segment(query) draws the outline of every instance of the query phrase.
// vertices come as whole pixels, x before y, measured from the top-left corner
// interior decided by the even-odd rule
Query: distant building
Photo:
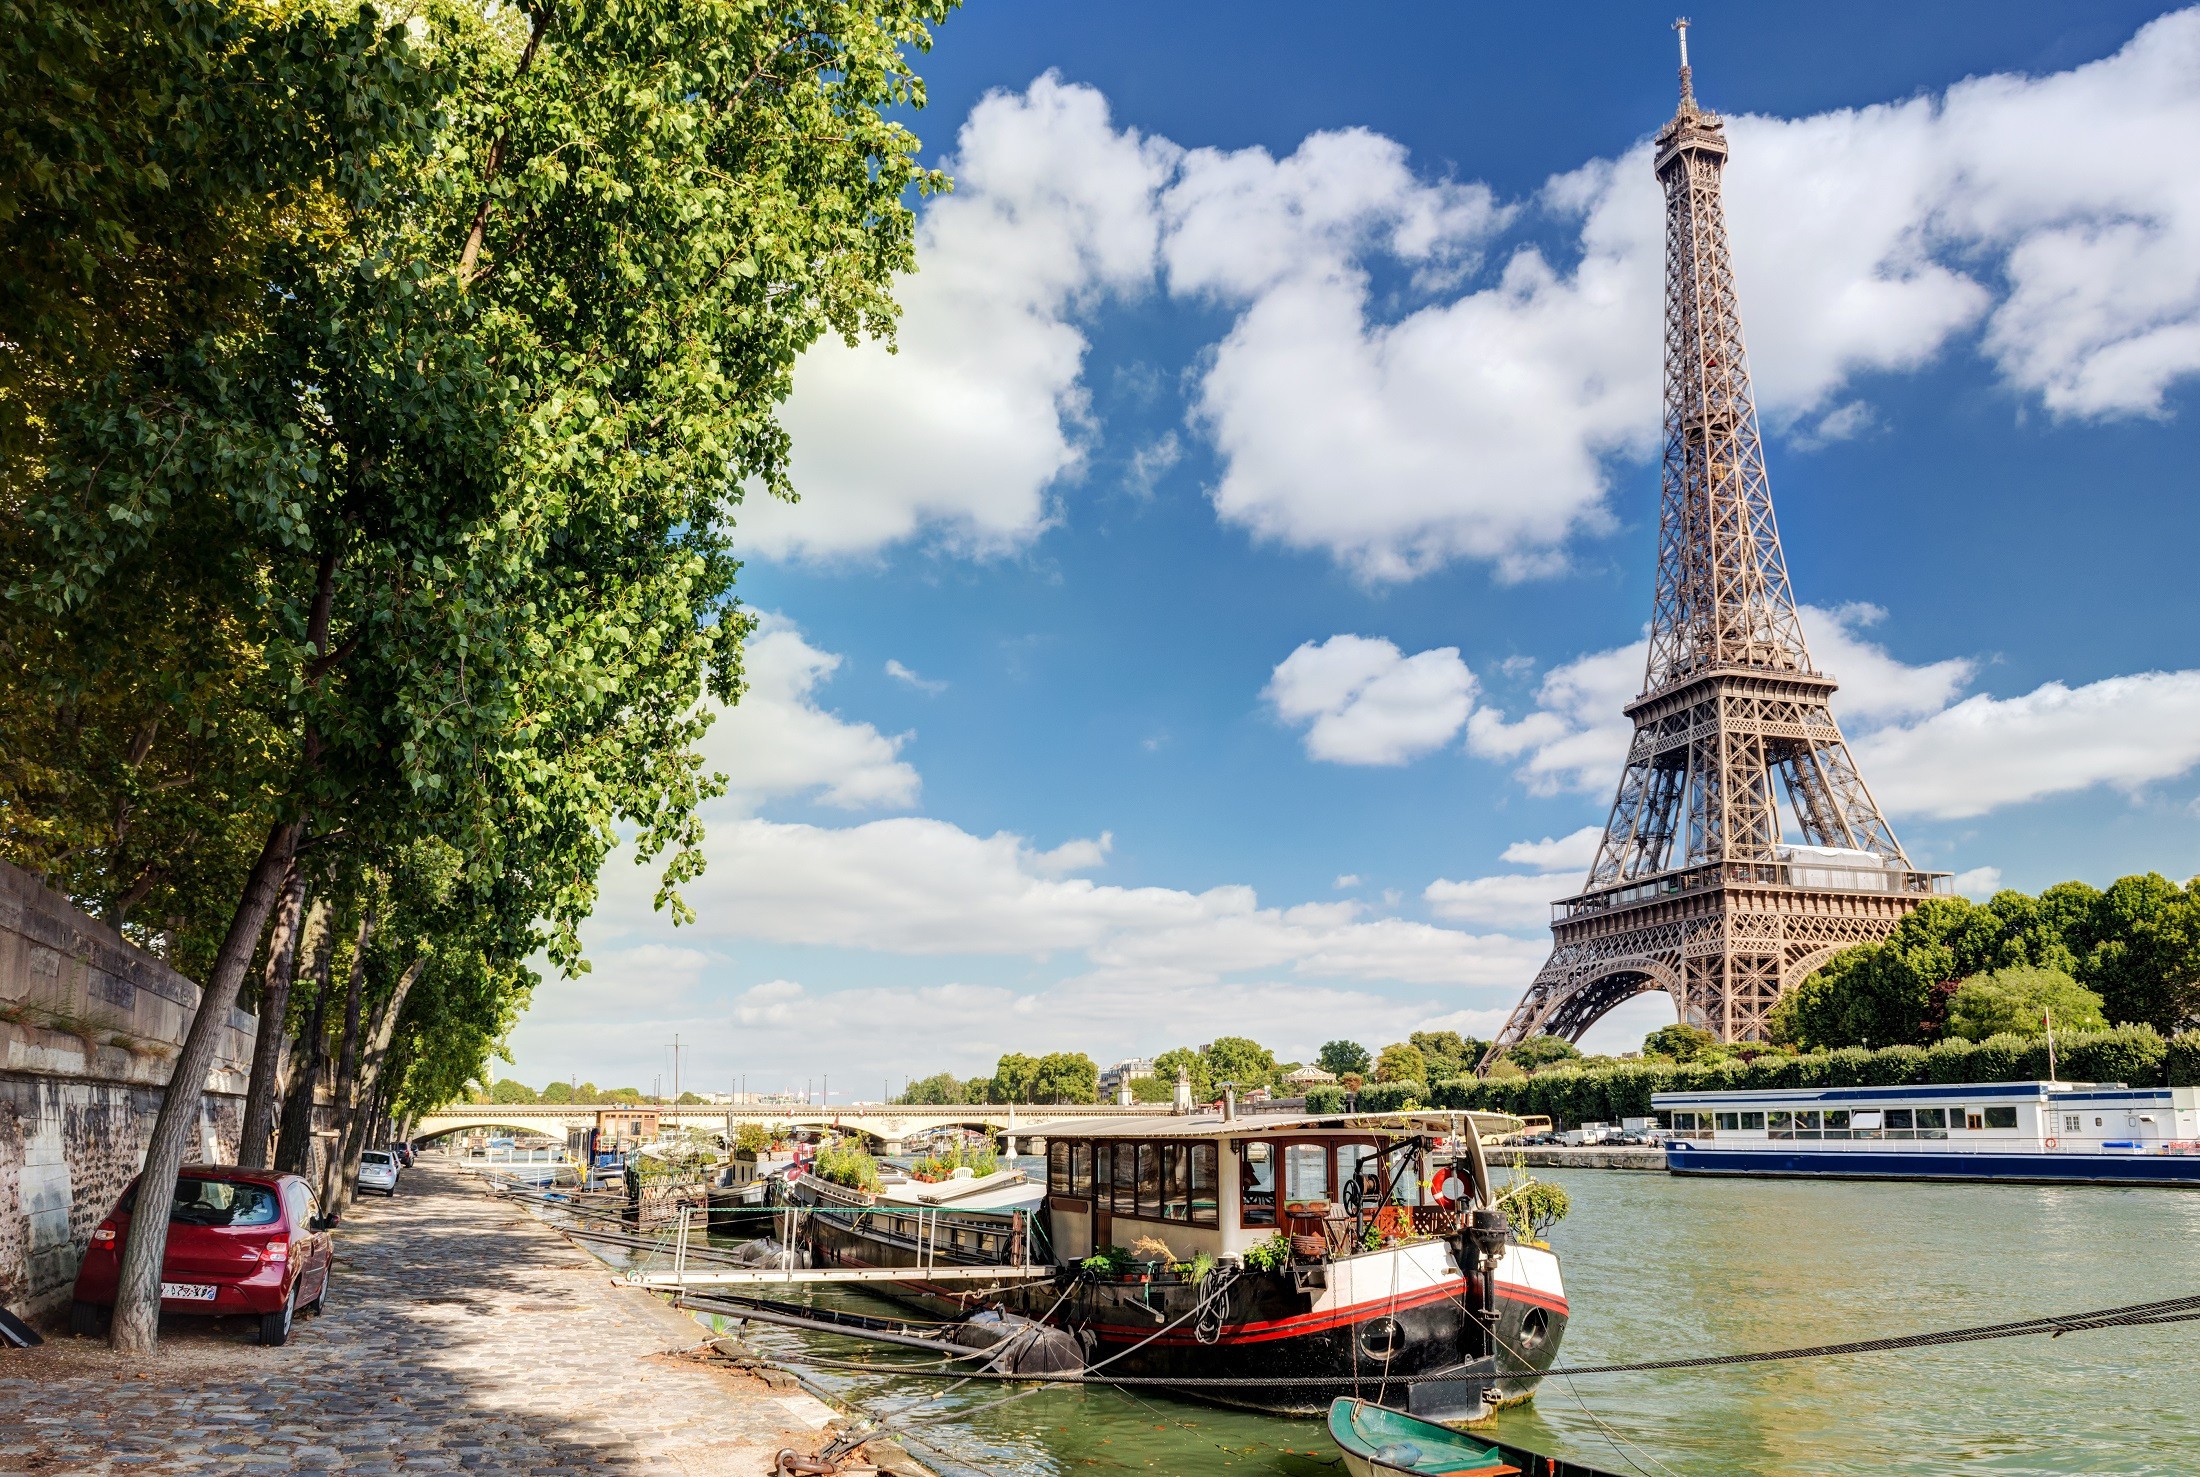
[[[1285,1076],[1284,1081],[1286,1085],[1298,1088],[1332,1084],[1337,1081],[1336,1075],[1316,1065],[1309,1064],[1293,1071]]]
[[[1153,1077],[1156,1072],[1154,1060],[1149,1058],[1135,1058],[1121,1061],[1102,1071],[1097,1080],[1099,1098],[1103,1101],[1118,1101],[1130,1082],[1140,1079]]]

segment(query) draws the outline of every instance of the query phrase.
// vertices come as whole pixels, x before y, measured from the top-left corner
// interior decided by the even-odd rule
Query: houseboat
[[[1497,1209],[1479,1137],[1517,1129],[1504,1115],[1430,1112],[1323,1116],[1241,1113],[1229,1104],[1201,1113],[1092,1119],[1050,1126],[1043,1200],[983,1215],[974,1181],[967,1200],[901,1204],[800,1177],[791,1188],[816,1210],[803,1233],[818,1265],[1052,1264],[1054,1276],[979,1288],[967,1282],[894,1284],[892,1295],[942,1313],[992,1306],[1071,1332],[1090,1363],[1124,1375],[1183,1381],[1178,1392],[1211,1402],[1299,1415],[1320,1415],[1338,1395],[1362,1395],[1438,1419],[1475,1419],[1495,1404],[1526,1398],[1557,1353],[1569,1311],[1556,1257],[1545,1246],[1516,1242]]]
[[[1655,1094],[1652,1106],[1671,1117],[1666,1167],[1677,1174],[2117,1183],[2128,1185],[2200,1186],[2200,1089],[2032,1081],[2015,1083]]]
[[[765,1234],[773,1213],[766,1201],[767,1182],[802,1162],[795,1148],[781,1149],[735,1149],[707,1193],[707,1225],[712,1234]]]

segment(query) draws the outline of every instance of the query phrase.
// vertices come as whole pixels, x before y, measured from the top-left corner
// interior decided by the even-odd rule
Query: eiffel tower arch
[[[1484,1059],[1538,1033],[1574,1040],[1621,1001],[1654,989],[1670,995],[1681,1019],[1726,1041],[1762,1039],[1772,1005],[1841,948],[1883,938],[1923,899],[1946,889],[1946,875],[1913,868],[1858,770],[1829,704],[1838,684],[1813,665],[1797,614],[1774,514],[1748,368],[1720,190],[1727,147],[1721,118],[1696,104],[1682,21],[1679,110],[1656,136],[1655,170],[1665,194],[1664,411],[1658,563],[1644,690],[1625,710],[1636,725],[1612,810],[1583,891],[1554,904],[1554,949]]]

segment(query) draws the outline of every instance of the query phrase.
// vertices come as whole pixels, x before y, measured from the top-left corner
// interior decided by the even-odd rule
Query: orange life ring
[[[2054,1149],[2058,1147],[2058,1140],[2055,1136],[2050,1136],[2045,1139],[2045,1147],[2049,1149]]]

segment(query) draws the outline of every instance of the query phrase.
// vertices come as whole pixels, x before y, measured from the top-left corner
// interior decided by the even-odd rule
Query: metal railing
[[[1782,887],[1816,891],[1927,896],[1950,892],[1950,874],[1900,868],[1843,865],[1813,860],[1775,860],[1767,861],[1727,861],[1667,872],[1627,885],[1560,900],[1552,903],[1554,922],[1731,885]]]

